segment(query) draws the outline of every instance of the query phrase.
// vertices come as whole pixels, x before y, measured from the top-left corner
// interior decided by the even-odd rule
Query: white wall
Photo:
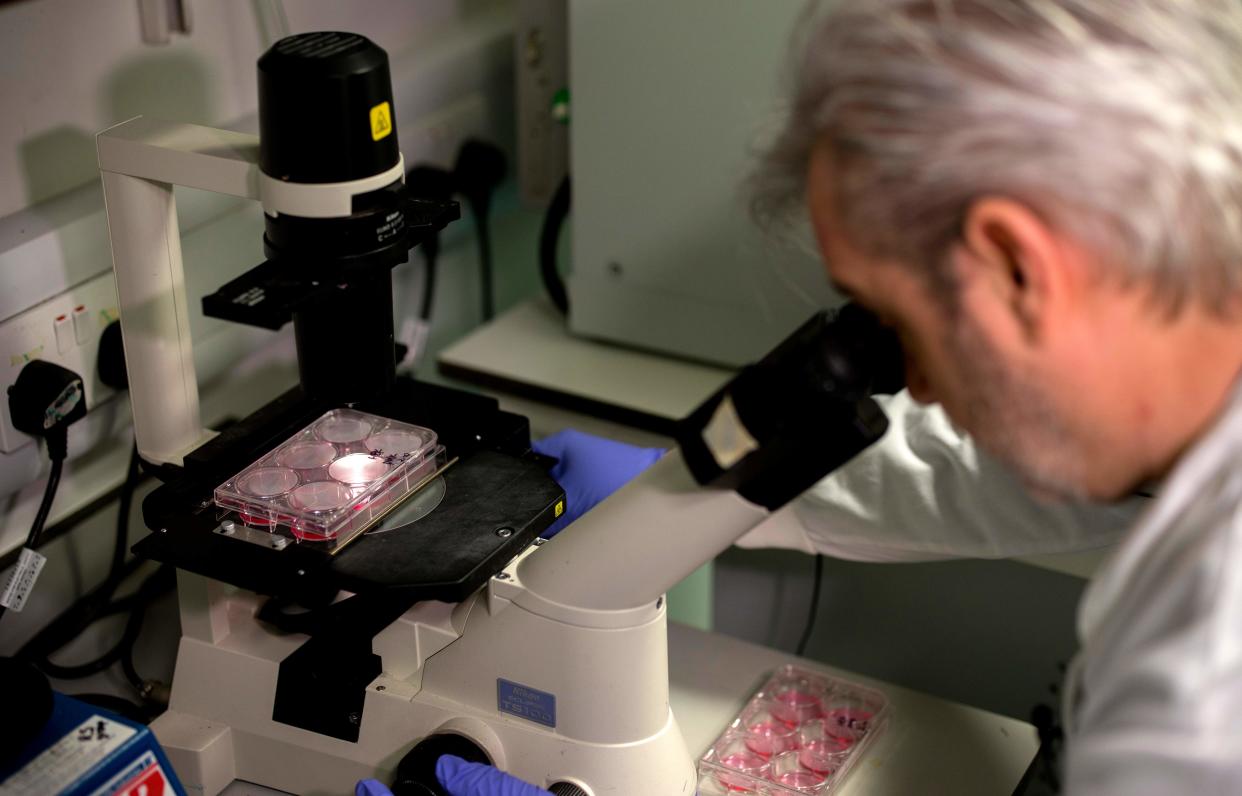
[[[0,6],[0,197],[0,218],[97,178],[93,134],[106,127],[139,114],[160,116],[173,120],[219,126],[252,114],[256,108],[255,62],[278,33],[273,1],[267,0],[189,0],[194,28],[190,36],[175,36],[166,47],[142,44],[137,0],[26,0]],[[283,3],[290,32],[320,29],[343,29],[367,35],[396,58],[433,42],[449,27],[479,13],[488,4],[463,0],[291,0]]]

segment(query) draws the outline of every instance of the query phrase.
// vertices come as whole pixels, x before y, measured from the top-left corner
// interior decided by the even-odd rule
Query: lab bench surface
[[[833,796],[862,796],[866,794],[919,794],[923,796],[999,796],[1014,793],[1038,752],[1039,744],[1034,726],[1020,721],[839,670],[747,642],[674,623],[669,625],[670,701],[688,747],[696,754],[705,751],[771,670],[789,663],[878,689],[888,698],[893,712],[887,726]],[[225,796],[257,796],[280,792],[237,781],[224,791]]]
[[[1040,748],[1036,730],[1028,723],[888,684],[719,634],[672,623],[669,628],[670,700],[687,745],[696,753],[703,753],[771,670],[788,663],[877,689],[889,699],[892,712],[888,725],[833,796],[861,796],[865,794],[908,794],[958,796],[1010,794],[1018,787]]]

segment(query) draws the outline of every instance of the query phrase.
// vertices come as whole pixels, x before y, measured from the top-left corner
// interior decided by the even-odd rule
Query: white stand
[[[345,742],[271,720],[279,663],[306,639],[269,631],[254,620],[259,598],[183,573],[180,593],[183,627],[170,711],[154,726],[188,788],[214,794],[236,775],[303,794],[322,788],[342,793],[359,778],[391,772],[404,750],[432,731],[468,735],[497,763],[534,782],[578,782],[589,792],[665,793],[694,791],[694,765],[669,710],[664,592],[767,514],[730,493],[699,491],[674,454],[622,492],[632,498],[609,502],[541,550],[531,549],[485,591],[451,610],[430,603],[417,606],[374,639],[386,675],[367,692],[357,743]],[[352,197],[401,179],[403,165],[365,180],[330,185],[292,185],[268,178],[257,167],[257,140],[253,136],[138,118],[104,131],[98,138],[139,450],[147,461],[176,464],[208,437],[200,422],[173,183],[262,200],[266,213],[328,218],[351,213]],[[497,696],[502,680],[555,706],[533,721]],[[702,530],[669,545],[662,530],[664,521]],[[643,562],[649,552],[661,548],[659,563]]]
[[[271,720],[279,663],[306,639],[269,631],[254,620],[261,599],[190,575],[182,575],[182,632],[170,711],[152,725],[186,785],[212,795],[236,777],[293,792],[341,792],[365,776],[391,777],[402,755],[426,735],[444,731],[469,737],[499,766],[539,785],[570,781],[591,794],[692,794],[696,788],[694,756],[684,742],[669,706],[665,591],[768,515],[734,494],[699,489],[674,451],[613,497],[546,544],[529,548],[470,599],[454,607],[432,602],[417,605],[374,639],[373,651],[381,656],[383,673],[367,690],[358,743],[343,742]],[[498,694],[502,681],[554,699],[552,714],[530,719],[502,711]]]
[[[137,447],[145,460],[155,463],[181,465],[184,456],[212,436],[201,425],[198,390],[192,352],[179,229],[173,184],[261,201],[267,214],[274,216],[281,213],[316,218],[349,217],[353,197],[404,179],[403,161],[379,175],[351,182],[310,185],[280,182],[263,174],[258,166],[258,137],[196,125],[171,123],[138,116],[99,133],[97,144],[114,265]]]

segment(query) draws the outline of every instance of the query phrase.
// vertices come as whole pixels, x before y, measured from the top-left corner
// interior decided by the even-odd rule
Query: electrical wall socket
[[[7,393],[26,363],[34,359],[41,359],[66,367],[82,377],[88,410],[93,409],[115,393],[99,381],[97,361],[101,333],[106,326],[118,317],[115,283],[112,273],[107,272],[5,321],[0,327],[0,451],[10,453],[32,442],[33,438],[16,430],[12,425]]]
[[[544,206],[549,203],[569,168],[569,127],[565,120],[555,118],[552,105],[558,93],[569,88],[568,37],[568,0],[519,0],[517,8],[518,18],[514,44],[517,114],[517,147],[518,173],[522,197],[529,205]]]

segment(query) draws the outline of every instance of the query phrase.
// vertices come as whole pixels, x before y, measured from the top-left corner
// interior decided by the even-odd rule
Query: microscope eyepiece
[[[729,488],[756,504],[775,510],[881,437],[888,426],[887,419],[871,395],[899,391],[904,381],[904,358],[897,336],[864,307],[850,303],[833,312],[818,312],[759,362],[746,368],[681,423],[677,437],[687,466],[700,484]]]

